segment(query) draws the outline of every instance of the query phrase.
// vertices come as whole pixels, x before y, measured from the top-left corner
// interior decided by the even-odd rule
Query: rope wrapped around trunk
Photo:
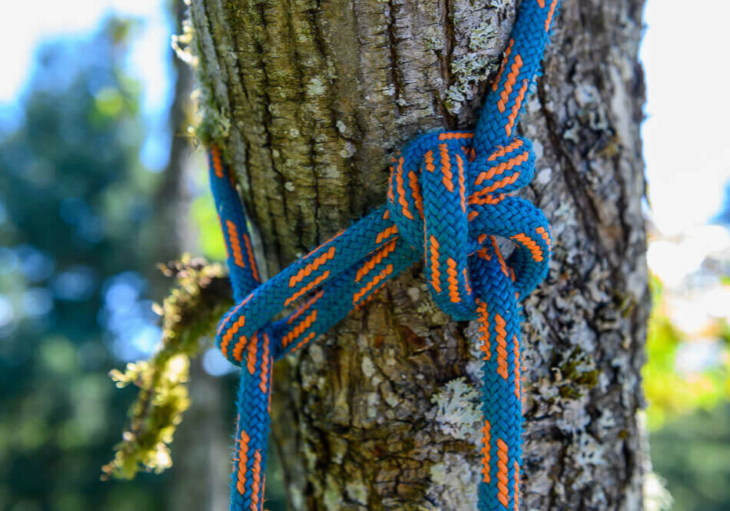
[[[263,511],[266,453],[270,419],[271,376],[274,361],[305,346],[343,319],[352,309],[361,307],[389,280],[422,258],[425,263],[425,275],[435,303],[456,320],[478,320],[483,363],[481,468],[479,511],[519,510],[521,442],[520,330],[518,305],[547,275],[552,241],[548,223],[540,210],[522,198],[506,195],[528,184],[533,177],[535,157],[529,141],[514,134],[522,108],[537,74],[559,0],[522,0],[499,73],[489,91],[475,131],[425,133],[408,144],[393,160],[386,204],[317,248],[265,283],[261,283],[248,231],[246,216],[230,169],[224,164],[219,147],[209,148],[211,184],[226,244],[231,280],[237,305],[222,318],[215,338],[224,356],[242,369],[238,397],[238,415],[230,507],[231,511]],[[512,240],[516,248],[506,260],[499,250],[496,237]],[[288,308],[294,311],[276,322],[273,318]]]

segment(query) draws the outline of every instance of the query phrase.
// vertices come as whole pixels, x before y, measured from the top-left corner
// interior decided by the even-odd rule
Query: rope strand
[[[215,338],[224,356],[241,368],[230,511],[263,511],[267,437],[269,433],[272,362],[305,346],[345,317],[352,309],[361,307],[389,281],[421,258],[425,261],[425,276],[432,295],[439,307],[457,320],[478,320],[480,349],[483,354],[481,472],[479,511],[518,510],[521,448],[520,324],[518,302],[529,294],[547,274],[552,244],[548,223],[540,211],[526,200],[508,195],[531,182],[535,158],[529,141],[513,135],[524,103],[536,75],[559,0],[522,0],[499,74],[488,95],[475,132],[434,132],[418,137],[396,155],[392,169],[387,203],[262,284],[253,254],[245,213],[232,176],[217,147],[211,147],[209,157],[211,186],[224,235],[236,306],[224,315]],[[496,236],[511,240],[516,248],[506,260],[498,248]],[[276,322],[273,317],[292,305],[295,311]]]

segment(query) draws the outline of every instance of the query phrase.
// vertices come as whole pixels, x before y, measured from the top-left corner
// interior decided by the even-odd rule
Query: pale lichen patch
[[[470,440],[478,443],[479,435],[479,428],[482,417],[482,413],[480,409],[480,393],[476,387],[468,383],[465,378],[459,378],[449,382],[437,393],[432,396],[431,402],[436,405],[436,413],[435,420],[442,432],[458,440]]]
[[[392,408],[396,408],[402,401],[399,397],[393,390],[392,385],[386,381],[379,385],[379,389],[383,398],[387,405]]]
[[[438,509],[445,510],[476,509],[478,498],[477,492],[479,477],[479,472],[472,469],[470,462],[462,455],[447,453],[440,462],[433,465],[430,470],[432,484],[428,491],[429,495],[439,505]]]
[[[369,492],[368,488],[360,478],[357,477],[346,482],[345,488],[348,499],[362,505],[367,505],[368,501]]]
[[[481,350],[481,343],[479,340],[481,336],[478,330],[479,328],[479,323],[474,321],[469,324],[466,331],[467,337],[470,340],[469,345],[469,357],[466,366],[466,374],[468,375],[472,382],[481,382],[484,374],[483,369],[483,353]]]
[[[346,141],[344,147],[340,152],[341,157],[346,159],[351,158],[355,155],[357,151],[357,147],[352,142]]]
[[[414,287],[409,287],[407,291],[410,297],[413,301],[414,302],[419,302],[420,300],[420,290],[418,287],[412,286]]]
[[[552,177],[552,168],[548,167],[549,168],[542,169],[537,175],[535,179],[536,183],[544,186],[548,184]]]
[[[342,494],[336,479],[329,474],[326,478],[326,488],[323,497],[324,505],[327,511],[338,511],[341,509],[342,501]]]
[[[446,94],[447,98],[445,102],[447,109],[453,114],[458,114],[463,106],[464,102],[473,99],[474,93],[474,89],[472,86],[484,80],[487,75],[487,68],[489,64],[489,59],[476,53],[468,53],[463,56],[454,60],[451,66],[451,70],[455,77],[456,83],[450,86]]]
[[[436,25],[431,25],[425,32],[424,37],[425,45],[426,49],[435,51],[439,51],[444,49],[445,43],[442,31],[440,27]]]
[[[316,77],[311,79],[307,87],[309,94],[313,96],[320,96],[324,95],[327,90],[324,83],[318,78]]]
[[[199,58],[195,53],[193,49],[194,31],[191,20],[186,19],[182,21],[182,34],[173,34],[171,37],[171,45],[173,50],[178,58],[193,68],[199,65]]]
[[[375,367],[372,361],[368,356],[364,356],[361,363],[361,368],[363,373],[367,378],[371,378],[375,373]]]
[[[378,406],[381,401],[380,395],[376,392],[372,392],[367,395],[366,399],[367,415],[368,419],[374,419],[378,418],[379,414],[379,406]]]
[[[489,49],[492,41],[496,34],[495,28],[490,20],[483,22],[471,33],[469,44],[470,49],[477,51],[480,50],[485,50]]]
[[[654,472],[649,472],[644,477],[643,487],[644,499],[643,503],[645,511],[668,511],[672,508],[674,501],[671,494],[666,487],[666,481],[659,476]]]

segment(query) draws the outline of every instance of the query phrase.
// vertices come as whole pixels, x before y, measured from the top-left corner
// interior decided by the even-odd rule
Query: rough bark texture
[[[473,127],[488,79],[494,75],[514,19],[516,0],[192,0],[205,110],[238,175],[270,274],[384,201],[389,158],[399,146],[417,134],[437,128]],[[524,340],[524,493],[521,506],[526,510],[637,510],[642,508],[640,435],[635,413],[641,407],[640,372],[648,308],[644,223],[641,210],[644,184],[639,128],[644,98],[642,72],[637,62],[643,0],[565,0],[541,76],[520,127],[533,140],[538,156],[536,178],[525,195],[542,208],[551,222],[556,242],[549,278],[525,303]],[[453,322],[433,305],[418,265],[387,287],[366,311],[358,312],[297,357],[277,366],[274,432],[284,457],[292,510],[474,510],[477,480],[478,398],[471,326]]]

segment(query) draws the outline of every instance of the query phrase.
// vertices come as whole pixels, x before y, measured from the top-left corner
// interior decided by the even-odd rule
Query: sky
[[[687,15],[686,2],[681,0],[648,0],[645,14],[646,32],[641,51],[641,58],[645,67],[648,97],[646,110],[648,117],[643,127],[644,150],[653,220],[664,234],[671,235],[690,230],[705,223],[721,209],[730,172],[730,95],[725,88],[730,81],[730,68],[725,61],[725,55],[730,46],[730,30],[726,27],[730,15],[730,3],[713,0],[693,0],[691,17]]]

